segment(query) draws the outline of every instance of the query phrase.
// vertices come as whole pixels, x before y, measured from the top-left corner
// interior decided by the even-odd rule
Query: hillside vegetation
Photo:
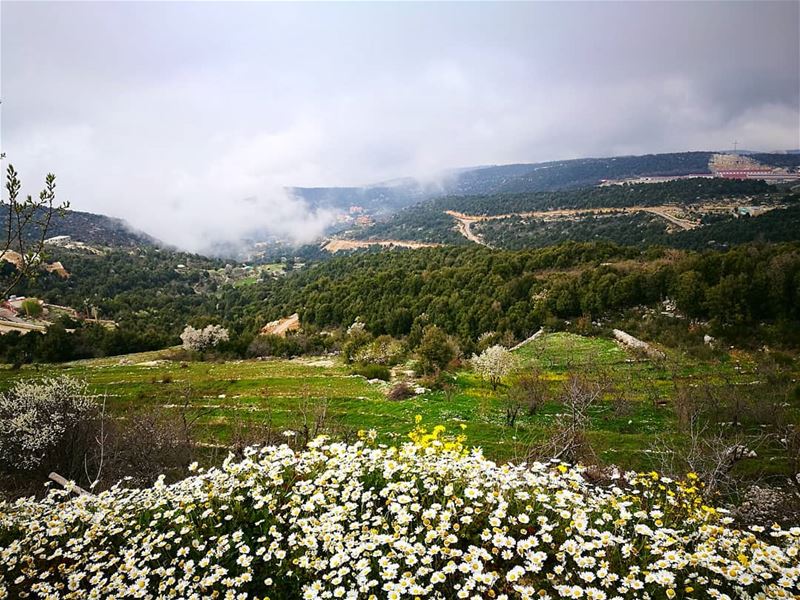
[[[795,207],[799,195],[785,188],[777,188],[757,180],[749,181],[693,178],[657,183],[628,184],[534,193],[500,193],[476,196],[446,196],[407,208],[374,226],[351,233],[358,239],[391,239],[462,245],[471,243],[457,228],[457,220],[446,211],[453,211],[471,218],[491,217],[474,225],[474,231],[490,246],[504,248],[540,247],[566,241],[605,240],[642,247],[655,244],[696,249],[711,240],[723,244],[736,244],[762,238],[768,241],[793,241],[798,239],[796,211],[785,212],[770,219],[754,218],[734,226],[716,226],[734,221],[733,211],[738,206]],[[640,210],[664,208],[686,222],[692,231],[675,231],[674,223],[656,213]],[[770,226],[782,220],[787,224],[775,230]]]
[[[69,236],[73,239],[93,246],[110,247],[127,247],[150,246],[159,245],[158,241],[144,232],[134,230],[130,225],[123,220],[92,213],[67,209],[53,219],[48,230],[48,237]],[[4,207],[0,212],[0,231],[5,231],[8,223],[8,210]],[[28,236],[34,236],[36,231],[28,230]],[[34,215],[34,219],[41,219],[41,214]]]

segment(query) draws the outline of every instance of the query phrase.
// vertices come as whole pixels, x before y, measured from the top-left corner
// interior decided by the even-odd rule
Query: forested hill
[[[52,219],[46,237],[69,236],[74,241],[82,242],[92,246],[117,247],[152,246],[162,245],[159,241],[146,233],[133,229],[125,220],[92,213],[72,210],[67,210],[62,214],[55,214]],[[0,204],[0,230],[5,230],[8,222],[8,204]],[[33,239],[38,233],[36,229],[28,229],[28,238]]]
[[[357,205],[374,212],[391,212],[427,199],[449,195],[488,195],[543,192],[593,186],[606,179],[620,179],[647,176],[677,176],[697,174],[709,174],[709,161],[714,152],[681,152],[648,155],[576,159],[545,162],[471,167],[447,171],[435,177],[435,184],[426,184],[411,178],[360,187],[289,188],[291,192],[315,207],[323,206],[344,209]],[[763,153],[751,156],[763,164],[775,167],[796,167],[800,162],[800,155]]]
[[[709,173],[708,164],[713,152],[684,152],[678,153],[579,159],[531,164],[523,164],[485,167],[461,172],[451,184],[445,186],[449,194],[488,194],[548,191],[595,185],[604,179],[617,179],[642,176],[671,176]]]
[[[734,223],[736,206],[791,207],[800,204],[800,194],[785,187],[771,186],[760,180],[733,180],[717,178],[689,178],[652,184],[627,184],[547,192],[490,194],[467,196],[447,196],[412,206],[373,226],[353,231],[353,237],[363,240],[376,239],[408,240],[429,243],[462,245],[474,243],[459,231],[457,219],[446,211],[453,211],[479,219],[492,217],[472,224],[472,232],[491,246],[501,248],[539,247],[570,240],[579,241],[607,240],[622,244],[647,245],[655,244],[691,248],[710,241],[733,244],[756,240],[788,241],[800,239],[800,229],[793,229],[787,224],[797,222],[797,210],[775,210],[775,215],[763,215]],[[692,230],[677,233],[675,223],[654,213],[666,208]]]
[[[360,317],[375,334],[407,335],[426,323],[435,323],[469,346],[486,331],[509,332],[521,340],[552,318],[601,317],[615,311],[641,305],[651,305],[670,297],[690,317],[711,320],[721,333],[727,328],[746,327],[769,321],[792,323],[791,331],[800,319],[800,248],[797,244],[775,245],[746,245],[724,252],[689,252],[653,249],[643,250],[603,243],[568,243],[547,248],[521,251],[494,251],[476,246],[358,254],[327,261],[279,281],[271,281],[248,288],[249,306],[259,308],[259,323],[299,311],[302,323],[319,327],[346,326]]]
[[[751,199],[755,196],[784,195],[761,180],[744,180],[691,178],[652,184],[629,184],[604,187],[592,187],[573,190],[531,193],[504,193],[469,196],[447,196],[434,201],[433,206],[440,210],[452,210],[474,215],[496,215],[520,212],[565,209],[619,208],[637,206],[654,206],[668,204],[687,204],[716,199]]]

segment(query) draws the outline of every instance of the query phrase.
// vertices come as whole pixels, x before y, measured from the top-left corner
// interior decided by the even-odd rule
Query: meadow
[[[337,356],[210,362],[170,360],[171,350],[45,366],[25,366],[18,370],[0,369],[0,388],[6,389],[19,379],[65,374],[88,382],[91,392],[106,403],[108,415],[119,419],[138,411],[182,413],[193,423],[193,434],[203,447],[222,452],[237,440],[277,442],[285,430],[308,436],[323,430],[352,441],[359,430],[376,430],[381,441],[403,438],[412,428],[417,414],[427,423],[440,424],[452,431],[464,429],[468,444],[482,447],[487,457],[498,460],[525,460],[530,447],[544,439],[564,417],[564,407],[557,394],[564,381],[574,372],[604,382],[603,400],[591,408],[587,437],[599,461],[641,471],[658,467],[657,440],[681,441],[672,400],[678,384],[694,388],[726,386],[745,390],[749,396],[770,392],[759,381],[754,355],[743,353],[725,353],[714,359],[700,360],[668,348],[665,361],[653,361],[631,353],[610,339],[561,333],[545,334],[515,351],[522,372],[534,370],[547,380],[552,393],[533,415],[523,410],[512,427],[506,423],[507,386],[494,389],[465,366],[452,373],[444,390],[429,390],[404,400],[390,400],[385,396],[391,384],[352,375],[350,367]],[[777,449],[761,440],[757,459],[745,461],[741,467],[759,475],[780,474],[785,470]],[[797,391],[788,400],[788,414],[796,420],[800,412]],[[401,378],[411,365],[398,366],[394,373]],[[749,423],[755,438],[759,433],[759,423]],[[797,381],[796,363],[791,376]]]

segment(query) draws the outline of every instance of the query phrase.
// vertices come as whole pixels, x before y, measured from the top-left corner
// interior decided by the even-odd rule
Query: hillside
[[[110,247],[120,247],[153,246],[160,245],[159,241],[145,233],[134,229],[122,219],[87,212],[72,210],[66,210],[62,215],[58,215],[53,218],[47,236],[49,238],[60,236],[69,236],[71,241],[80,242],[91,246]],[[7,205],[0,205],[0,230],[5,230],[8,218]],[[31,229],[29,237],[33,239],[37,233]]]
[[[641,177],[661,177],[711,174],[709,162],[714,153],[707,151],[577,159],[531,163],[469,167],[442,172],[425,182],[411,178],[357,187],[324,187],[312,188],[294,187],[289,190],[314,207],[327,207],[347,210],[352,206],[359,206],[372,214],[383,214],[395,211],[427,199],[451,195],[457,196],[531,193],[571,189],[597,185],[602,181]],[[760,153],[751,156],[761,164],[772,167],[796,168],[800,162],[796,154]]]
[[[459,245],[477,243],[500,248],[539,247],[566,241],[604,240],[633,245],[661,245],[694,248],[711,241],[721,244],[733,244],[756,240],[790,241],[798,238],[798,230],[788,225],[796,220],[795,211],[783,211],[796,205],[800,196],[785,186],[771,186],[762,181],[713,178],[690,178],[656,183],[630,183],[546,192],[489,194],[465,196],[446,196],[409,207],[370,227],[354,230],[349,237],[360,240],[392,240]],[[784,219],[774,216],[767,218],[765,213],[776,210]]]

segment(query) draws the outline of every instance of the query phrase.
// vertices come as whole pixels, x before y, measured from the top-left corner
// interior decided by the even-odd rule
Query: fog
[[[35,192],[48,170],[57,174],[60,198],[72,201],[72,208],[116,216],[165,241],[190,250],[204,250],[213,242],[234,242],[258,229],[302,243],[318,236],[334,215],[313,210],[284,191],[286,186],[360,185],[409,175],[431,181],[443,170],[462,166],[671,151],[742,148],[766,150],[800,148],[800,6],[797,2],[609,3],[386,3],[374,4],[160,3],[4,3],[0,4],[1,42],[2,149],[21,174],[28,192]]]

